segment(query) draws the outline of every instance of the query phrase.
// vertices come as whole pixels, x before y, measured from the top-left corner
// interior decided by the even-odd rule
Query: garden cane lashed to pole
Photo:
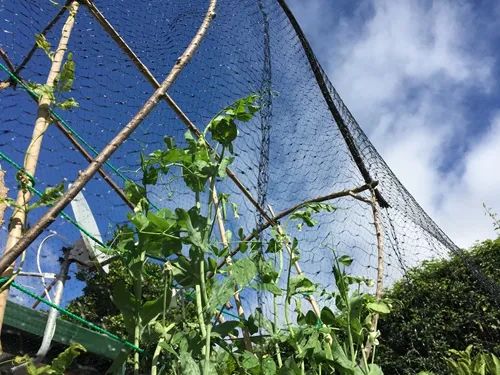
[[[21,187],[18,192],[13,214],[10,220],[8,236],[4,255],[1,260],[7,259],[5,266],[0,271],[2,275],[10,275],[13,271],[13,264],[17,258],[24,250],[14,254],[16,245],[23,236],[23,232],[26,222],[26,207],[31,197],[31,193],[29,189]],[[34,128],[31,141],[26,151],[24,165],[24,171],[29,176],[34,176],[38,161],[44,134],[50,123],[50,113],[49,109],[52,103],[52,99],[45,93],[39,100],[37,117]],[[77,0],[70,3],[68,8],[69,12],[68,17],[62,29],[61,36],[57,49],[54,54],[51,67],[46,81],[46,85],[53,88],[61,70],[62,64],[69,40],[75,21],[75,17],[79,7]],[[8,295],[7,287],[0,295],[0,333],[3,322]],[[34,182],[27,178],[26,184],[31,184]]]

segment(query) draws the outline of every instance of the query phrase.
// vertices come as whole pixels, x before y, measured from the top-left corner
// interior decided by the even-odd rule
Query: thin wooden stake
[[[221,239],[223,245],[228,248],[229,244],[227,239],[224,221],[221,208],[219,204],[219,201],[216,189],[214,185],[212,191],[212,199],[216,208],[216,214],[217,222]],[[235,290],[234,297],[237,309],[238,316],[242,319],[246,319],[245,316],[245,312],[241,302],[239,291],[237,286],[235,286]],[[245,348],[249,351],[253,351],[249,330],[245,327],[242,329]],[[226,259],[226,263],[230,265],[232,262],[231,256],[229,254]]]
[[[380,208],[375,191],[371,189],[372,196],[371,203],[377,242],[377,275],[375,296],[377,301],[381,300],[383,296],[384,266],[385,259],[384,248],[384,239],[383,228],[380,216]],[[376,332],[379,318],[379,314],[374,314],[372,321],[371,333]],[[365,352],[365,358],[369,358],[372,347],[370,340],[367,340],[364,350]]]
[[[26,221],[26,206],[31,198],[31,193],[29,189],[25,188],[20,188],[17,195],[16,204],[9,225],[9,233],[3,258],[10,259],[4,268],[0,272],[4,276],[12,275],[15,260],[24,250],[20,251],[15,257],[8,257],[14,254],[15,245],[18,243],[22,236]],[[34,177],[39,157],[43,137],[50,123],[50,113],[49,108],[52,103],[52,99],[47,95],[42,95],[39,100],[37,117],[34,128],[31,141],[26,151],[24,163],[24,171]],[[62,29],[61,37],[53,58],[51,67],[45,84],[50,87],[54,87],[55,82],[60,73],[64,57],[75,20],[79,5],[78,1],[73,1],[69,6],[69,15]],[[0,295],[0,334],[2,327],[8,295],[8,287]],[[33,183],[28,180],[27,184]]]

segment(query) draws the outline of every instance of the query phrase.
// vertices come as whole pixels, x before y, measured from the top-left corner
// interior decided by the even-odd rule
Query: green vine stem
[[[142,291],[144,279],[143,274],[143,268],[146,257],[145,252],[141,252],[140,257],[140,266],[138,272],[139,277],[134,277],[134,293],[137,304],[140,305],[142,300]],[[138,305],[135,318],[134,337],[134,345],[138,347],[140,346],[140,340],[142,328],[142,323],[141,319],[139,306]],[[137,351],[135,351],[133,360],[134,368],[134,375],[139,375],[140,361],[140,353]]]
[[[205,358],[204,357],[203,375],[208,375],[210,372],[210,364],[211,344],[211,332],[212,326],[209,322],[206,326],[206,338],[204,354]]]
[[[198,283],[195,287],[196,300],[196,304],[198,321],[200,328],[202,336],[204,339],[206,336],[206,329],[204,321],[203,310],[202,300],[201,293],[201,289],[199,284]]]

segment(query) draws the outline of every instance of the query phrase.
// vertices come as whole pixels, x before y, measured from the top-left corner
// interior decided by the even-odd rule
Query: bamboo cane
[[[49,109],[52,100],[49,96],[44,94],[39,100],[37,116],[31,140],[26,151],[24,163],[24,171],[34,177],[39,157],[43,137],[50,123],[50,113]],[[9,231],[4,256],[5,257],[9,255],[22,236],[26,221],[26,211],[25,207],[31,198],[30,190],[25,188],[20,188],[18,192],[14,211],[10,220]],[[55,82],[61,70],[62,64],[69,40],[74,24],[79,5],[78,1],[73,1],[69,6],[69,12],[68,17],[63,27],[59,43],[54,55],[49,73],[45,84],[50,87],[54,87]],[[0,295],[0,333],[2,327],[8,295],[8,289],[5,289]],[[7,268],[1,272],[3,276],[12,274],[15,259],[8,263]],[[29,181],[26,183],[30,184],[33,182]],[[0,352],[1,350],[1,341],[0,343]]]

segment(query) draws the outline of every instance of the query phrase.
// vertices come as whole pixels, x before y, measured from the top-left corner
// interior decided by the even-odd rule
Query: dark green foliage
[[[110,272],[106,274],[96,271],[83,270],[77,274],[78,279],[85,282],[86,286],[83,291],[83,295],[73,300],[66,309],[116,334],[121,337],[126,338],[128,334],[124,320],[122,315],[111,299],[114,285],[123,285],[124,289],[133,290],[133,284],[132,277],[122,262],[114,262],[110,268]],[[153,301],[162,296],[164,287],[164,279],[162,268],[159,264],[149,262],[144,265],[144,278],[142,302]],[[181,326],[190,322],[194,316],[193,302],[178,295],[177,307],[172,307],[168,310],[167,317],[170,321]],[[154,349],[154,344],[143,346],[145,351],[144,362],[149,361]],[[154,335],[154,332],[144,334]]]
[[[107,329],[126,338],[126,332],[124,323],[120,313],[111,300],[112,288],[113,285],[120,283],[130,290],[132,289],[132,278],[121,262],[114,262],[110,268],[109,274],[103,274],[97,271],[91,271],[85,270],[78,273],[77,278],[86,283],[82,296],[77,298],[68,306],[68,310]],[[152,300],[160,296],[163,291],[163,279],[160,265],[151,263],[147,263],[145,267],[143,294],[145,300]]]
[[[472,274],[468,265],[473,264],[492,282],[500,281],[500,239],[482,242],[466,252],[449,260],[430,261],[417,268],[410,271],[407,278],[395,284],[386,296],[393,301],[393,311],[382,319],[379,326],[382,333],[379,357],[385,374],[414,374],[424,370],[430,370],[437,374],[449,374],[444,359],[450,349],[464,350],[468,345],[473,345],[474,350],[500,354],[500,309],[489,292]],[[463,260],[464,255],[468,260],[467,264]]]

